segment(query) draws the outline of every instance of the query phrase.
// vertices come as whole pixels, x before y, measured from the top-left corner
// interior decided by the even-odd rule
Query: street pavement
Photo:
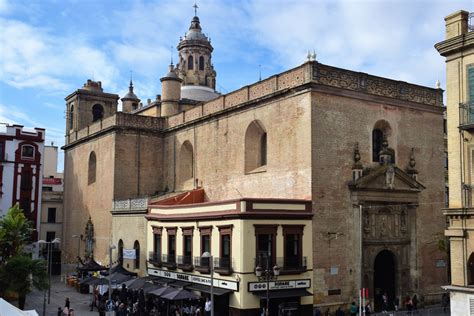
[[[406,315],[413,316],[449,316],[451,315],[449,310],[449,306],[446,312],[444,312],[442,307],[436,306],[438,307],[431,307],[417,310],[416,312],[401,311],[397,311],[397,312],[392,311],[385,313],[378,313],[372,314],[370,315],[385,316],[408,316]]]
[[[93,315],[98,316],[97,308],[91,313],[89,303],[90,303],[91,295],[85,294],[80,294],[75,288],[67,286],[64,282],[61,282],[60,276],[52,276],[52,282],[50,304],[46,304],[46,311],[45,315],[52,316],[57,316],[58,307],[64,308],[65,298],[69,296],[71,309],[74,309],[75,316],[82,316]],[[43,315],[44,292],[42,291],[35,290],[27,296],[25,309],[28,310],[35,309],[39,315]]]

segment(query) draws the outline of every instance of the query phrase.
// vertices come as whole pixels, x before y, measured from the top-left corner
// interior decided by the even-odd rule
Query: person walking
[[[413,310],[415,314],[416,312],[417,314],[418,300],[417,296],[415,293],[412,299]]]
[[[447,308],[449,304],[449,296],[447,292],[444,292],[442,296],[442,302],[443,312],[445,313],[447,312]]]
[[[350,315],[352,316],[356,316],[358,313],[358,308],[355,302],[356,301],[353,301],[350,307]]]
[[[209,298],[209,296],[206,300],[205,305],[205,312],[206,316],[210,316],[211,314],[212,303]]]
[[[388,311],[388,296],[386,292],[384,292],[383,296],[382,294],[383,305],[382,309],[382,313],[387,313]]]

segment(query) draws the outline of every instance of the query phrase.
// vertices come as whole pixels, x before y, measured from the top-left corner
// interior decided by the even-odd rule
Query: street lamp
[[[202,258],[209,258],[210,262],[209,263],[211,278],[211,294],[210,292],[211,298],[211,316],[214,316],[214,287],[213,283],[214,271],[213,256],[207,251],[202,254]]]
[[[78,239],[78,243],[77,260],[77,267],[79,267],[80,251],[80,243],[83,237],[82,235],[72,235],[72,238],[76,238]]]
[[[270,257],[266,254],[265,253],[266,262],[266,266],[264,270],[259,264],[255,269],[255,274],[258,278],[260,282],[262,280],[266,281],[266,310],[265,315],[269,316],[269,288],[270,280],[276,280],[280,272],[280,268],[276,265],[271,270],[270,267],[269,261]]]
[[[40,240],[36,243],[41,244],[46,244],[47,246],[47,262],[48,282],[48,304],[50,304],[50,300],[51,282],[51,272],[52,268],[51,251],[51,245],[60,243],[60,239],[59,238],[55,238],[54,240],[49,242],[44,240]],[[43,316],[45,315],[46,305],[46,290],[44,294],[43,309]]]
[[[112,283],[111,279],[112,269],[112,250],[117,248],[116,247],[114,244],[110,244],[109,247],[109,285],[108,296],[109,304],[111,301],[111,297],[112,291],[111,287]]]

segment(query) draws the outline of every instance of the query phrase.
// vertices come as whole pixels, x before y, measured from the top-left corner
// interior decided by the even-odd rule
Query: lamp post
[[[211,294],[210,292],[211,298],[211,316],[214,316],[214,284],[213,286],[214,271],[213,256],[209,253],[211,252],[205,252],[202,254],[202,258],[209,258],[210,262],[209,263],[211,279]]]
[[[40,240],[36,243],[41,244],[46,244],[47,246],[47,262],[48,282],[48,304],[50,304],[51,281],[52,260],[51,259],[51,245],[60,243],[60,239],[59,238],[55,238],[54,240],[49,242],[44,240]],[[43,316],[45,315],[46,305],[46,291],[44,292],[43,311]]]
[[[109,281],[108,298],[109,302],[111,301],[111,297],[112,291],[111,287],[112,283],[111,279],[112,263],[112,250],[117,248],[116,247],[114,244],[110,244],[109,247]]]
[[[77,260],[77,268],[79,267],[80,251],[80,243],[83,236],[81,235],[72,235],[72,238],[76,238],[78,239],[78,243]]]
[[[276,264],[271,270],[270,267],[270,256],[267,254],[263,255],[266,259],[266,266],[264,270],[259,264],[255,269],[255,275],[258,277],[259,281],[263,281],[262,280],[266,281],[266,308],[265,315],[269,316],[269,290],[270,280],[276,280],[279,274],[280,270],[280,269]]]

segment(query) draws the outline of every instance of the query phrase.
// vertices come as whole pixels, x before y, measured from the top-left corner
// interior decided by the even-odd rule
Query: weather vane
[[[197,9],[199,8],[196,2],[196,0],[194,2],[194,3],[193,7],[195,12],[195,16],[197,16]]]

